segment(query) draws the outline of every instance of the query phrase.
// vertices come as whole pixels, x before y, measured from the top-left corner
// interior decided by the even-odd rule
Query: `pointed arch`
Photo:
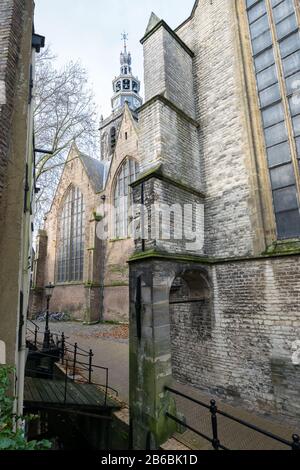
[[[56,258],[56,283],[63,283],[83,280],[84,252],[84,243],[85,225],[84,220],[85,212],[84,199],[80,189],[71,185],[66,192],[63,198],[59,214],[58,240]]]
[[[139,173],[139,165],[137,161],[130,157],[125,157],[116,173],[115,180],[113,186],[113,199],[114,208],[113,229],[115,238],[126,238],[129,234],[129,209],[132,204],[132,194],[130,186],[136,179]]]

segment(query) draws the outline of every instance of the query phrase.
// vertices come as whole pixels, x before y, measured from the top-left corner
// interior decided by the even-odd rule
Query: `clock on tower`
[[[112,105],[113,113],[124,106],[127,101],[130,108],[134,111],[142,105],[142,99],[139,94],[140,90],[140,82],[137,77],[132,74],[132,60],[130,52],[127,51],[127,41],[128,35],[124,33],[122,35],[122,39],[124,43],[124,49],[120,55],[120,72],[119,76],[115,78],[113,82],[113,86],[114,94],[112,98]]]

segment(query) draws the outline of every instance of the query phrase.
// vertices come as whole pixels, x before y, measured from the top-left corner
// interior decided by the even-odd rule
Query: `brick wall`
[[[200,125],[201,150],[200,154],[202,175],[206,193],[205,225],[206,253],[215,256],[253,255],[259,215],[256,204],[258,192],[251,185],[250,152],[251,144],[249,140],[245,123],[245,103],[244,98],[245,90],[242,83],[241,60],[237,50],[240,46],[236,32],[235,2],[231,0],[200,0],[193,18],[176,32],[195,54],[194,63],[194,85],[196,105],[196,118]]]
[[[297,258],[289,257],[282,259],[229,263],[206,268],[212,287],[210,300],[197,304],[170,305],[172,357],[173,373],[182,382],[191,384],[223,398],[231,400],[235,405],[245,405],[251,409],[272,414],[300,423],[300,394],[299,365],[294,365],[292,359],[294,342],[300,339],[300,320],[299,311],[300,289],[300,271]]]
[[[196,124],[192,122],[186,117],[172,109],[167,103],[157,100],[158,101],[144,107],[139,114],[141,131],[139,141],[140,155],[142,166],[142,171],[146,171],[162,163],[164,173],[190,187],[200,190],[202,189],[201,178],[199,132]]]
[[[162,95],[177,105],[182,110],[190,116],[195,118],[195,104],[193,90],[193,65],[191,56],[178,41],[163,25],[156,32],[152,34],[150,40],[145,39],[144,48],[145,90],[145,96],[146,102],[157,95]]]
[[[32,36],[34,5],[32,0],[1,0],[0,5],[0,251],[1,255],[0,276],[0,339],[6,343],[7,363],[15,367],[16,373],[14,396],[18,396],[17,413],[22,414],[23,383],[22,378],[24,373],[25,353],[25,326],[21,322],[26,319],[28,302],[30,275],[31,239],[31,217],[29,209],[29,199],[32,203],[32,175],[29,169],[28,177],[27,208],[24,212],[24,198],[26,167],[32,168],[32,147],[30,103],[29,97],[30,89],[30,68],[32,61]]]
[[[139,209],[136,214],[137,226],[139,233],[144,233],[144,242],[139,238],[135,241],[136,251],[150,250],[154,249],[165,252],[178,253],[203,254],[204,244],[204,209],[203,198],[196,193],[190,192],[183,188],[178,187],[169,181],[164,181],[154,177],[144,183],[143,188],[143,202],[141,198],[141,186],[134,187],[134,200],[138,209],[140,204],[144,205],[143,214],[143,219],[141,219]],[[194,244],[199,241],[197,246]]]
[[[260,256],[266,250],[266,232],[264,231],[258,169],[253,162],[266,157],[258,153],[248,126],[258,124],[255,132],[260,134],[259,121],[249,122],[248,97],[241,56],[241,43],[235,6],[239,3],[231,0],[200,0],[191,18],[176,31],[179,36],[193,52],[193,82],[196,111],[196,120],[199,125],[199,147],[195,148],[191,130],[189,142],[180,126],[176,125],[172,106],[162,99],[145,103],[141,110],[141,131],[140,144],[142,164],[147,169],[161,163],[170,179],[181,179],[193,189],[196,179],[204,189],[205,220],[204,225],[206,262],[199,259],[203,254],[200,250],[190,263],[182,263],[187,252],[180,242],[171,243],[155,239],[145,243],[148,253],[142,253],[143,247],[139,241],[136,245],[136,257],[130,262],[131,376],[134,390],[131,403],[133,422],[137,422],[142,430],[150,417],[155,422],[161,418],[161,410],[168,406],[168,397],[162,393],[163,387],[171,381],[171,369],[175,378],[232,401],[235,406],[243,406],[300,425],[300,391],[299,366],[293,360],[295,341],[300,340],[300,319],[299,306],[300,284],[299,255],[264,258]],[[210,288],[210,295],[191,303],[169,303],[171,286],[175,278],[184,274],[188,270],[204,272]],[[170,204],[186,200],[182,193],[150,171],[143,179],[143,192],[139,181],[134,193],[138,203],[143,193],[147,205],[163,201]],[[148,87],[152,96],[155,90],[165,90],[167,62],[164,56],[151,77],[151,45],[161,59],[165,36],[158,30],[152,36],[149,31],[144,44],[147,56],[145,61],[146,95]],[[142,337],[137,339],[138,327],[141,323]],[[136,304],[141,298],[141,309],[136,309]],[[178,92],[178,103],[183,99]],[[174,54],[179,52],[172,44]],[[183,291],[181,301],[186,297]],[[150,252],[155,247],[156,253]]]
[[[0,201],[1,201],[5,185],[8,158],[10,134],[11,130],[14,102],[14,98],[16,90],[19,57],[22,34],[22,25],[24,8],[26,2],[23,0],[2,0],[0,4],[0,91],[0,184]]]

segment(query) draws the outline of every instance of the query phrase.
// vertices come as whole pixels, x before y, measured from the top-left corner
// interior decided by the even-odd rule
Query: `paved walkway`
[[[290,450],[287,446],[276,441],[229,419],[225,417],[218,415],[218,429],[219,439],[222,445],[230,450]],[[251,412],[240,408],[236,408],[191,386],[180,384],[174,381],[173,387],[181,392],[206,404],[209,405],[211,399],[215,398],[217,403],[218,409],[231,415],[278,436],[290,442],[294,433],[300,433],[300,429],[280,424],[274,421]],[[212,428],[210,411],[184,398],[176,397],[177,410],[184,415],[187,424],[211,438],[212,438]],[[176,433],[175,437],[181,442],[194,450],[212,450],[211,443],[188,430],[182,434]]]

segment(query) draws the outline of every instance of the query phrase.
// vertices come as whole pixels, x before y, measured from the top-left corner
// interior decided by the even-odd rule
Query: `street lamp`
[[[43,349],[49,349],[50,345],[50,339],[49,320],[49,308],[50,300],[52,296],[53,292],[53,290],[55,286],[50,282],[46,287],[45,285],[45,292],[47,304],[46,315],[46,324],[44,336]]]

